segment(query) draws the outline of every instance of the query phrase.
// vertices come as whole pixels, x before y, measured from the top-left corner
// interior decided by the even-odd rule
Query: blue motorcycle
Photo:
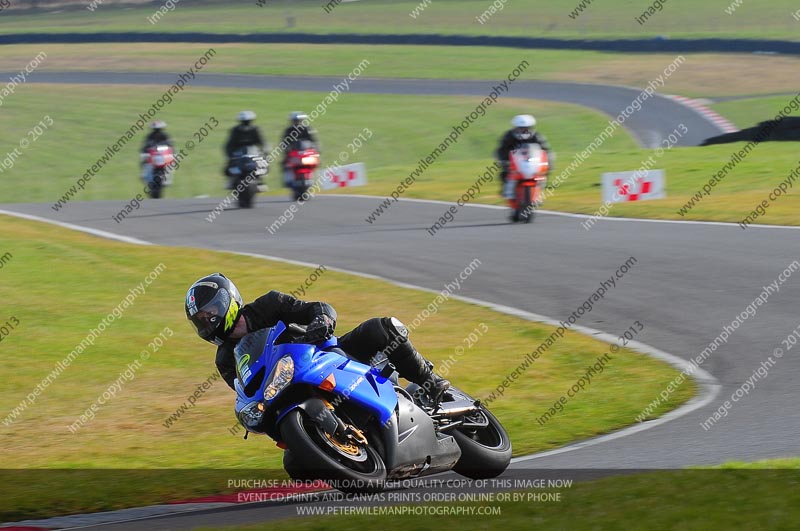
[[[387,480],[414,478],[450,470],[475,479],[496,477],[507,468],[511,457],[511,443],[503,425],[478,401],[452,386],[446,393],[441,403],[434,405],[416,384],[400,387],[394,367],[385,359],[374,365],[367,365],[350,358],[338,347],[336,337],[314,344],[304,342],[305,326],[280,322],[274,327],[254,332],[242,338],[235,349],[237,398],[235,408],[238,420],[248,432],[269,435],[284,451],[284,467],[293,479],[326,480],[338,489],[349,492],[381,490]]]

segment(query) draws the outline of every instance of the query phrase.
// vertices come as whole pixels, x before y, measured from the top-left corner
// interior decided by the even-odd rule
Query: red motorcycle
[[[548,154],[537,144],[526,144],[511,152],[509,158],[509,172],[507,186],[513,186],[514,194],[508,200],[512,210],[511,219],[514,222],[530,223],[534,218],[536,208],[542,204],[542,192],[545,186],[549,167]]]
[[[318,150],[311,142],[303,141],[291,148],[288,154],[285,170],[285,179],[286,185],[292,189],[294,200],[303,200],[306,193],[313,184],[315,178],[314,173],[320,162],[320,155]]]
[[[175,158],[172,146],[162,144],[149,147],[146,153],[142,153],[142,158],[144,162],[142,177],[148,187],[148,192],[151,198],[160,198],[164,187],[169,186],[172,182],[172,175]]]

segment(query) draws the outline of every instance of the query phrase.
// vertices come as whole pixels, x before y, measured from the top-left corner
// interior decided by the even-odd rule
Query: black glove
[[[335,328],[335,321],[329,316],[323,314],[316,317],[307,325],[305,337],[309,342],[314,342],[326,340],[332,336]]]

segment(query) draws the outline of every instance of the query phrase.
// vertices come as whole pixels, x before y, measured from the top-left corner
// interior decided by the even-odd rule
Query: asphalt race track
[[[564,320],[632,255],[638,262],[578,324],[618,334],[638,319],[646,326],[638,340],[686,359],[695,357],[792,262],[800,257],[800,229],[752,227],[743,232],[737,225],[603,220],[588,231],[581,226],[581,218],[541,212],[533,225],[509,225],[501,209],[468,206],[457,214],[457,220],[432,236],[426,230],[448,206],[434,202],[399,201],[372,226],[363,220],[380,203],[378,198],[319,196],[301,207],[294,220],[271,235],[266,229],[291,203],[286,198],[260,198],[253,210],[229,210],[211,223],[204,220],[219,199],[147,201],[142,208],[119,224],[110,219],[123,205],[118,201],[75,202],[57,214],[47,204],[4,205],[0,208],[107,231],[160,244],[265,254],[363,272],[439,290],[476,257],[482,264],[463,284],[459,294]],[[653,428],[592,446],[516,462],[514,468],[667,468],[797,455],[800,415],[796,407],[795,381],[800,375],[800,362],[793,353],[786,353],[775,368],[713,428],[707,432],[699,425],[758,368],[797,324],[796,303],[800,290],[791,279],[735,331],[728,342],[702,365],[723,385],[716,399],[703,408]],[[525,353],[508,353],[510,366]],[[239,521],[227,511],[221,522]],[[260,514],[259,519],[274,518],[279,514]]]
[[[541,211],[533,225],[510,225],[502,208],[469,205],[456,213],[456,220],[432,236],[426,231],[450,205],[441,202],[401,200],[370,225],[364,219],[380,204],[381,198],[321,195],[300,207],[294,219],[272,234],[266,230],[292,203],[281,197],[258,197],[254,210],[226,210],[211,224],[204,218],[218,205],[218,198],[149,201],[119,224],[111,218],[125,205],[124,201],[72,202],[56,214],[49,204],[0,204],[0,211],[13,211],[162,244],[261,254],[362,272],[439,291],[476,257],[482,264],[463,284],[458,294],[559,319],[565,319],[631,256],[637,262],[578,324],[617,335],[639,320],[645,327],[636,339],[686,360],[695,357],[796,259],[800,259],[800,229],[755,227],[743,230],[732,224],[644,221],[605,219],[587,231],[581,225],[584,217]],[[664,423],[616,438],[515,460],[510,475],[525,469],[623,469],[668,468],[797,455],[800,424],[795,387],[800,371],[797,353],[786,352],[765,378],[708,432],[700,426],[762,363],[797,325],[796,305],[800,290],[790,277],[702,366],[721,386],[716,397],[705,406]],[[234,508],[149,520],[148,527],[154,530],[255,522],[297,516],[292,505],[253,504]],[[626,124],[641,139],[662,134],[683,120],[692,133],[716,134],[716,127],[686,108],[661,97]],[[639,91],[607,87],[609,98],[576,84],[571,92],[549,83],[519,82],[512,95],[586,104],[616,115]],[[484,94],[489,82],[363,80],[353,84],[353,91],[376,92]],[[116,74],[38,73],[30,82],[119,83],[169,83],[173,77],[167,74]],[[201,75],[196,84],[261,88],[286,88],[293,78]],[[303,78],[306,90],[329,90],[331,80]],[[508,363],[511,368],[528,352],[508,352]],[[101,527],[125,530],[132,523]],[[270,289],[269,278],[264,277],[264,290]],[[592,93],[591,104],[581,97]]]

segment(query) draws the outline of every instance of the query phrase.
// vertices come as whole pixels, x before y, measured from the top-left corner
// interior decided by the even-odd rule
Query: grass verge
[[[449,79],[504,79],[511,65],[525,58],[533,66],[522,74],[521,79],[530,79],[644,87],[664,73],[664,68],[675,60],[678,54],[622,53],[563,50],[515,49],[487,47],[386,46],[285,44],[212,44],[217,54],[204,69],[204,73],[227,73],[277,75],[310,75],[344,77],[366,58],[370,63],[362,74],[366,77]],[[738,54],[684,54],[685,60],[658,90],[663,93],[697,97],[746,96],[793,92],[798,84],[798,57],[775,55]],[[64,44],[54,48],[43,45],[4,45],[0,65],[0,71],[17,72],[44,50],[47,55],[37,68],[41,73],[50,70],[64,71],[183,72],[208,50],[209,44],[171,43],[141,43],[134,48],[127,44],[108,43],[103,45],[101,54],[95,44]]]
[[[784,95],[747,98],[721,102],[710,105],[715,111],[725,116],[742,129],[756,126],[760,122],[773,118],[778,110],[783,108],[797,94],[796,90],[788,92]]]
[[[794,0],[772,0],[769,10],[760,9],[759,4],[744,2],[730,15],[723,10],[728,4],[711,3],[698,5],[690,0],[672,0],[642,24],[635,20],[647,9],[647,5],[634,5],[624,0],[608,0],[601,5],[582,4],[575,0],[556,0],[543,4],[523,2],[493,2],[485,0],[437,0],[427,3],[416,0],[378,0],[367,2],[320,2],[316,0],[297,0],[289,5],[281,2],[267,2],[260,8],[255,1],[237,6],[226,3],[191,5],[182,4],[153,23],[147,21],[159,8],[155,5],[129,8],[101,5],[93,12],[81,9],[51,13],[21,14],[9,9],[0,20],[0,31],[4,33],[125,31],[142,32],[194,32],[237,33],[250,32],[367,33],[433,33],[479,35],[537,36],[569,38],[630,38],[668,35],[672,37],[709,37],[795,39],[798,22],[791,15],[798,9]],[[584,9],[576,11],[580,4]]]
[[[67,476],[43,472],[48,482],[4,481],[8,491],[0,499],[0,518],[7,520],[75,512],[105,510],[209,494],[224,490],[224,482],[202,480],[221,469],[230,478],[231,469],[280,475],[281,453],[272,442],[256,436],[244,441],[228,432],[235,423],[232,392],[218,379],[179,420],[167,429],[165,422],[214,371],[213,347],[198,340],[184,319],[182,303],[188,284],[210,271],[219,269],[234,279],[248,301],[271,289],[291,291],[307,278],[312,269],[204,250],[130,245],[101,239],[49,225],[0,216],[3,251],[11,255],[2,268],[3,323],[14,318],[17,324],[4,340],[4,369],[15,376],[0,382],[3,446],[0,450],[0,469],[79,469],[90,473],[83,482],[67,481]],[[491,406],[511,434],[516,456],[547,449],[626,426],[676,375],[676,370],[652,359],[624,349],[614,354],[597,380],[542,427],[533,421],[557,400],[607,349],[607,345],[579,334],[567,333]],[[476,396],[486,397],[520,361],[552,332],[549,327],[501,315],[484,308],[450,300],[413,332],[416,346],[438,365],[451,356],[469,334],[484,323],[488,331],[449,368],[448,378]],[[339,334],[371,316],[393,314],[410,323],[435,298],[430,294],[326,270],[310,289],[305,299],[329,301],[340,313]],[[53,380],[14,416],[8,416],[88,334],[161,263],[161,272],[147,289]],[[115,395],[99,403],[99,399],[141,356],[143,349],[152,353],[125,379]],[[192,469],[196,474],[192,482],[177,473],[143,477],[135,475],[138,469]],[[695,388],[689,383],[675,392],[657,415],[675,407],[691,397]],[[157,350],[148,344],[167,328],[173,332]],[[90,474],[93,469],[113,469],[102,477]],[[87,420],[70,430],[83,413]]]
[[[622,128],[567,177],[545,204],[548,209],[594,214],[601,208],[600,176],[607,171],[635,171],[653,157],[654,167],[667,170],[667,199],[614,205],[609,211],[611,216],[739,222],[798,167],[798,160],[793,143],[762,143],[691,209],[680,215],[680,209],[716,174],[721,171],[743,144],[731,144],[699,148],[672,148],[659,157],[651,150],[639,149]],[[10,124],[0,132],[0,141],[15,147],[46,113],[55,122],[6,169],[7,183],[0,191],[0,202],[56,202],[105,151],[162,93],[164,88],[150,87],[30,85],[10,97],[3,107]],[[384,95],[343,94],[314,124],[320,130],[325,165],[345,154],[351,162],[365,162],[370,184],[346,192],[388,196],[480,101],[473,97],[393,96],[388,104]],[[253,91],[194,88],[181,94],[157,116],[166,120],[179,146],[192,139],[197,143],[176,174],[174,185],[166,191],[166,197],[223,196],[221,172],[223,161],[221,149],[231,120],[241,108],[253,108],[260,113],[259,122],[273,144],[290,109],[315,109],[324,95],[307,92]],[[477,179],[487,165],[510,116],[527,110],[536,113],[558,156],[551,182],[556,179],[607,125],[608,117],[578,106],[503,97],[405,191],[404,197],[456,201]],[[128,201],[142,190],[138,177],[139,138],[135,138],[108,162],[77,197],[82,200],[117,199]],[[757,222],[771,224],[799,224],[800,196],[789,192],[777,199]],[[761,102],[758,114],[773,117],[789,98],[779,97]],[[476,201],[502,205],[495,183],[484,186]],[[221,124],[199,143],[193,134],[214,115]],[[373,135],[357,151],[347,145],[367,127]],[[274,170],[267,179],[275,194],[284,194]]]
[[[0,202],[55,201],[106,152],[106,146],[115,142],[163,93],[164,87],[30,85],[9,97],[2,107],[10,125],[0,132],[0,143],[17,147],[28,131],[48,114],[55,123],[15,159],[13,167],[4,171],[8,183],[0,190]],[[373,185],[362,190],[366,193],[383,193],[436,147],[481,101],[481,97],[449,97],[393,96],[388,104],[386,96],[345,93],[335,102],[329,104],[313,124],[319,130],[323,153],[323,165],[341,158],[339,153],[366,164]],[[166,191],[166,197],[190,197],[200,195],[223,195],[221,169],[225,160],[222,149],[239,110],[252,107],[259,115],[258,122],[273,147],[290,111],[300,109],[310,112],[322,102],[326,94],[307,92],[232,90],[189,87],[156,116],[168,122],[168,130],[181,148],[188,140],[196,143],[176,173],[174,186]],[[510,118],[521,110],[533,108],[546,125],[546,133],[561,150],[578,150],[590,141],[590,132],[604,128],[606,122],[600,114],[575,105],[501,98],[446,153],[434,167],[444,169],[421,177],[420,182],[434,187],[442,198],[472,183],[472,175],[485,166]],[[141,133],[123,147],[91,180],[79,199],[128,199],[140,190],[138,152],[145,133]],[[606,145],[611,149],[635,149],[635,143],[623,130]],[[221,123],[200,141],[192,135],[213,116]],[[373,134],[358,151],[347,146],[367,127]],[[278,171],[274,167],[268,178],[270,186],[280,190]],[[448,164],[458,161],[469,161],[469,165],[448,169]]]

